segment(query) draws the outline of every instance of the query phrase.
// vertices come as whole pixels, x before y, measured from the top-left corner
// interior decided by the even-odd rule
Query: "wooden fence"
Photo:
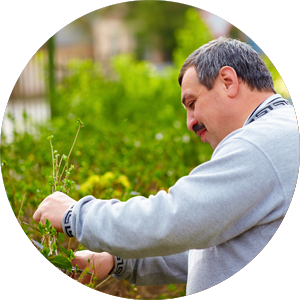
[[[49,14],[46,20],[42,21],[22,20],[24,21],[9,21],[0,28],[0,102],[1,122],[2,126],[1,131],[11,141],[12,132],[15,126],[17,130],[22,131],[27,130],[23,121],[23,112],[26,111],[27,115],[37,122],[42,122],[50,118],[50,106],[48,94],[49,86],[45,78],[50,76],[46,74],[46,69],[49,73],[49,45],[42,46],[54,30],[54,25],[46,21],[53,15]],[[15,125],[7,117],[9,113],[15,120]],[[36,52],[41,47],[37,53]]]
[[[11,142],[13,130],[16,126],[18,131],[33,130],[33,128],[26,128],[23,118],[23,111],[34,121],[38,123],[43,122],[49,119],[55,110],[55,88],[57,84],[56,77],[61,80],[65,73],[65,66],[70,58],[79,58],[83,59],[93,57],[93,51],[91,46],[74,46],[69,49],[64,47],[58,51],[55,46],[55,37],[48,40],[54,33],[54,15],[50,12],[43,21],[30,20],[16,21],[9,21],[0,28],[0,103],[1,131]],[[8,112],[15,120],[15,125],[7,116]]]

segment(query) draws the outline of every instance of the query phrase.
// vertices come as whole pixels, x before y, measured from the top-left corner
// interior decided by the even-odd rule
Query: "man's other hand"
[[[88,267],[88,271],[93,274],[98,278],[96,279],[101,279],[105,277],[111,271],[114,266],[114,256],[106,252],[98,253],[92,252],[88,250],[82,250],[84,251],[79,251],[75,253],[75,257],[72,261],[72,266],[78,265],[79,269],[84,270]],[[80,282],[80,283],[85,284],[89,283],[91,279],[91,275],[84,275]]]
[[[68,208],[77,202],[65,194],[61,192],[54,192],[54,193],[45,198],[34,213],[33,218],[35,222],[40,222],[44,225],[47,218],[50,221],[52,226],[59,232],[63,232],[62,227],[62,221],[64,214]]]

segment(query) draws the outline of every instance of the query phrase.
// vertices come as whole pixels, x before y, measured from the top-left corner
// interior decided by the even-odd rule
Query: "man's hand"
[[[89,272],[93,274],[93,278],[96,275],[97,279],[101,279],[105,277],[111,270],[114,266],[114,256],[106,252],[98,253],[92,252],[88,250],[82,250],[84,251],[79,251],[75,253],[75,257],[72,261],[72,266],[78,265],[79,269],[83,270],[87,267],[89,268]],[[84,275],[80,283],[85,284],[89,283],[91,279],[91,275]],[[88,262],[89,259],[89,264]]]
[[[67,209],[71,206],[77,202],[65,194],[61,192],[55,192],[43,200],[36,211],[33,216],[34,221],[43,223],[44,225],[47,218],[50,221],[52,226],[59,232],[63,232],[62,227],[62,222],[63,216]]]

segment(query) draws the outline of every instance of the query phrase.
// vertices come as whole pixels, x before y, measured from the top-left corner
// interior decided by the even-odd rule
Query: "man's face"
[[[187,111],[187,126],[190,131],[195,131],[198,136],[200,136],[203,142],[208,142],[214,150],[224,137],[226,137],[230,132],[229,128],[231,113],[230,115],[230,110],[225,100],[225,95],[224,95],[221,82],[216,81],[213,89],[209,91],[206,87],[198,82],[197,75],[195,68],[192,65],[185,73],[182,82],[182,102]]]

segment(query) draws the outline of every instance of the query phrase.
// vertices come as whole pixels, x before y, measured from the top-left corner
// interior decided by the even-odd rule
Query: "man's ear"
[[[239,86],[239,81],[236,73],[234,69],[228,66],[225,66],[221,68],[219,72],[219,78],[221,81],[225,90],[225,91],[230,98],[234,97],[237,95]]]

